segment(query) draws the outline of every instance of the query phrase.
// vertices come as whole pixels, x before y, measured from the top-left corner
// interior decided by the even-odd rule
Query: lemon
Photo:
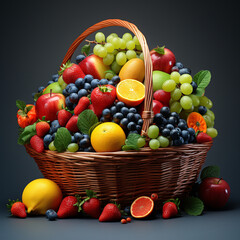
[[[32,214],[43,215],[44,215],[47,210],[50,209],[57,211],[62,199],[62,194],[61,190],[58,185],[54,182],[48,179],[42,178],[31,181],[28,185],[27,185],[23,191],[22,196],[22,201],[25,205],[27,208],[27,212]]]

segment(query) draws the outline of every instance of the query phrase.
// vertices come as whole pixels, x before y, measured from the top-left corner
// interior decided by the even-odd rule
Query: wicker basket
[[[97,192],[99,198],[103,201],[113,200],[125,205],[129,204],[137,197],[143,195],[149,195],[153,192],[159,193],[159,200],[165,200],[172,197],[181,197],[190,191],[192,186],[195,181],[204,162],[208,151],[212,147],[212,142],[201,144],[189,144],[177,147],[162,148],[154,151],[149,148],[144,148],[140,151],[124,151],[101,153],[78,152],[74,153],[67,152],[61,153],[46,150],[42,153],[38,153],[27,144],[25,147],[30,156],[34,158],[40,170],[45,177],[54,181],[60,186],[64,194],[72,195],[75,194],[84,194],[86,189],[91,189]],[[121,26],[127,28],[135,34],[141,44],[144,56],[145,64],[145,90],[146,88],[143,116],[144,123],[142,130],[142,135],[146,135],[146,131],[153,118],[152,105],[152,98],[153,94],[152,85],[152,64],[148,46],[143,35],[134,24],[118,19],[109,19],[96,24],[84,31],[73,43],[70,47],[64,59],[62,64],[66,63],[71,57],[81,42],[90,34],[102,28],[110,26]]]

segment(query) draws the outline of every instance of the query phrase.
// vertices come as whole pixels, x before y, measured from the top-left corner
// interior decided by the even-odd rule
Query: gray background
[[[239,225],[239,170],[240,166],[239,135],[239,41],[239,16],[237,1],[117,1],[10,1],[1,6],[1,65],[1,126],[1,192],[0,196],[1,220],[0,228],[5,240],[15,238],[16,234],[30,240],[34,236],[44,238],[56,236],[57,232],[63,237],[74,235],[94,237],[91,227],[100,233],[98,239],[110,239],[109,234],[113,234],[117,237],[133,238],[139,239],[157,236],[171,239],[178,237],[196,239],[204,237],[215,239],[226,239],[225,233],[233,239],[238,239],[240,235],[237,225]],[[118,223],[100,225],[94,220],[69,220],[50,223],[41,218],[34,218],[23,220],[8,218],[4,206],[8,198],[21,198],[22,191],[28,182],[42,176],[35,163],[26,153],[24,147],[17,145],[17,128],[15,100],[21,99],[27,102],[32,102],[31,94],[40,86],[46,84],[57,71],[68,48],[83,30],[97,22],[109,18],[119,18],[135,23],[146,37],[150,49],[158,45],[164,45],[173,51],[178,61],[191,68],[193,75],[204,68],[212,72],[212,81],[205,94],[214,102],[213,110],[216,116],[215,125],[219,132],[219,136],[214,141],[214,145],[207,157],[206,165],[217,164],[221,169],[221,177],[228,181],[232,190],[231,198],[225,211],[215,212],[208,212],[200,217],[183,217],[165,222],[160,219],[148,222],[142,221],[127,225],[124,232]],[[126,31],[120,28],[111,28],[103,31],[107,33],[115,32],[122,33]],[[18,230],[10,233],[10,228]]]

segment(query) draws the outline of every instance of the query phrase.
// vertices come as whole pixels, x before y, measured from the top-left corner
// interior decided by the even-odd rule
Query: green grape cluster
[[[112,33],[108,36],[107,37],[101,32],[97,32],[95,36],[95,42],[98,43],[94,46],[93,51],[94,54],[102,58],[103,58],[103,63],[106,65],[110,66],[113,73],[108,72],[106,74],[105,78],[110,79],[114,76],[114,73],[118,74],[121,68],[127,61],[132,59],[135,58],[139,58],[143,60],[143,55],[140,43],[136,36],[133,37],[130,33],[124,33],[121,39],[116,33]]]
[[[169,146],[170,142],[169,144],[169,140],[168,138],[163,136],[159,136],[159,127],[155,125],[151,125],[148,129],[148,136],[150,139],[149,143],[149,147],[154,150],[159,148],[160,147],[164,148]]]

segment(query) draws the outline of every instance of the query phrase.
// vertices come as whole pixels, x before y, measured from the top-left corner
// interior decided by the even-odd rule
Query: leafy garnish
[[[62,127],[58,129],[54,140],[54,145],[56,148],[58,152],[62,152],[66,150],[68,146],[71,142],[71,135],[67,129],[63,127]]]
[[[25,102],[20,100],[16,100],[16,105],[18,109],[23,110],[25,109],[26,105],[26,103]]]
[[[89,134],[89,132],[92,126],[94,126],[97,122],[98,124],[98,119],[94,112],[92,110],[88,109],[79,114],[78,119],[77,125],[80,131],[84,134]]]
[[[204,168],[201,173],[200,178],[202,180],[209,177],[214,177],[218,178],[220,174],[220,170],[219,166],[215,165],[211,166],[209,166]]]
[[[201,215],[203,211],[204,207],[204,205],[202,201],[198,198],[196,197],[190,196],[186,198],[185,198],[183,202],[183,207],[185,212],[190,215],[195,216]]]
[[[91,47],[90,44],[91,43],[84,45],[81,49],[81,53],[83,53],[84,55],[84,53],[88,56],[90,52]]]
[[[131,150],[136,150],[138,151],[139,150],[138,143],[138,139],[142,136],[140,135],[135,133],[131,133],[131,135],[130,133],[125,141],[125,145],[122,146],[122,150],[124,151]]]
[[[162,55],[165,54],[165,49],[164,51],[165,46],[159,47],[158,45],[157,48],[154,48],[154,52],[155,51],[160,54]]]
[[[195,75],[194,75],[193,79],[197,84],[198,85],[196,94],[197,96],[201,96],[204,92],[205,89],[209,84],[211,80],[211,75],[210,71],[206,70],[203,70],[199,72]]]
[[[101,124],[101,122],[98,122],[96,123],[90,127],[88,134],[90,137],[93,131],[97,126]]]
[[[32,124],[34,125],[30,125],[26,127],[25,127],[21,134],[19,135],[18,140],[18,144],[23,145],[27,143],[29,143],[29,142],[32,136],[33,137],[35,134],[36,136],[36,123]]]
[[[36,102],[38,98],[42,95],[43,95],[43,91],[42,91],[38,93],[35,93],[34,96],[34,101]]]

